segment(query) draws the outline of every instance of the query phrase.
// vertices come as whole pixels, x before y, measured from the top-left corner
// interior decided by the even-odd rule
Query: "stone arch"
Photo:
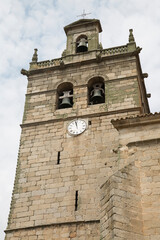
[[[70,82],[62,82],[64,83],[60,83],[57,87],[57,94],[56,107],[57,109],[66,108],[71,108],[73,105],[73,84]]]
[[[92,74],[88,76],[87,77],[85,81],[87,84],[89,84],[87,83],[91,80],[90,79],[98,77],[97,78],[99,77],[104,79],[104,82],[107,82],[109,79],[107,75],[104,75],[100,73],[96,72],[96,76],[95,74]]]
[[[66,77],[66,82],[64,82],[64,79],[62,79],[55,84],[54,89],[58,89],[58,87],[64,83],[71,83],[73,85],[73,89],[74,87],[77,83],[78,82],[72,79],[73,78],[69,78],[67,79]]]
[[[88,105],[92,105],[97,104],[105,103],[105,82],[103,77],[99,76],[93,76],[95,77],[90,78],[87,85],[88,89]]]
[[[76,39],[76,53],[85,52],[89,51],[88,50],[88,37],[84,34],[79,35]]]

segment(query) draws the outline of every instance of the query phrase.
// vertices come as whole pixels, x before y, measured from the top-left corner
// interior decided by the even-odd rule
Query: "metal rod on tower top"
[[[84,20],[84,17],[91,14],[92,13],[85,13],[85,10],[83,8],[83,13],[82,14],[77,16],[78,17],[83,17]]]

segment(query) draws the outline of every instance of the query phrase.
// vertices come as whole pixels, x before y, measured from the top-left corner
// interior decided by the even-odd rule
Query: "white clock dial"
[[[78,135],[82,133],[86,130],[87,126],[86,122],[85,121],[81,119],[76,119],[78,120],[73,120],[73,121],[69,123],[68,128],[68,132],[72,135]]]

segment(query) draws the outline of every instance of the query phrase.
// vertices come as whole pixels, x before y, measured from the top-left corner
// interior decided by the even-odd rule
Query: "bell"
[[[103,85],[100,83],[98,84],[93,85],[93,90],[91,92],[91,102],[94,104],[103,103],[104,101],[104,90],[101,86]]]
[[[59,106],[60,109],[64,108],[68,108],[72,107],[71,99],[72,95],[70,95],[70,91],[64,91],[63,94],[64,95],[59,97],[59,99],[62,99],[62,101]]]
[[[87,44],[87,40],[85,38],[81,38],[78,44],[77,48],[77,52],[86,52],[88,49]]]
[[[71,98],[66,97],[64,99],[63,97],[61,104],[60,105],[60,109],[64,108],[68,108],[72,107],[72,105],[70,99]]]

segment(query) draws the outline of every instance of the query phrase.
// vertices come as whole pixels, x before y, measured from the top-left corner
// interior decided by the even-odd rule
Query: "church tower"
[[[104,49],[99,41],[99,34],[102,30],[100,21],[96,19],[82,19],[64,27],[67,39],[66,48],[63,52],[61,58],[44,61],[38,61],[37,48],[35,50],[29,70],[22,69],[21,73],[27,76],[28,82],[22,128],[19,152],[14,186],[8,223],[5,240],[103,240],[134,239],[139,240],[158,239],[160,235],[160,214],[158,202],[158,185],[154,184],[158,179],[159,161],[156,148],[160,142],[158,125],[160,121],[158,114],[150,114],[144,80],[147,74],[142,73],[139,56],[141,48],[137,47],[134,38],[132,29],[129,30],[129,40],[126,45]]]

